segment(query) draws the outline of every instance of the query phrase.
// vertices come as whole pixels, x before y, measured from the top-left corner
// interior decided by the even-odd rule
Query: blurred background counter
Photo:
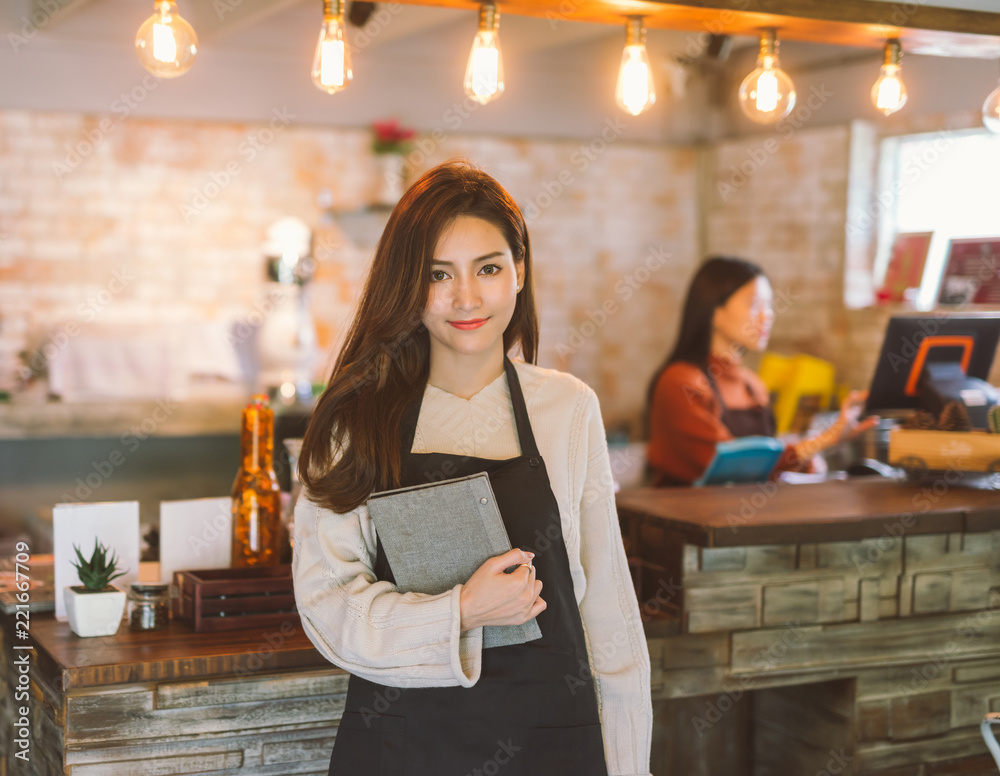
[[[921,485],[881,478],[860,478],[812,484],[763,483],[729,487],[622,490],[618,495],[619,515],[644,618],[651,659],[654,708],[653,772],[686,774],[845,773],[886,776],[897,774],[991,773],[996,770],[977,729],[984,713],[1000,709],[1000,502],[996,492],[956,486],[945,477]]]

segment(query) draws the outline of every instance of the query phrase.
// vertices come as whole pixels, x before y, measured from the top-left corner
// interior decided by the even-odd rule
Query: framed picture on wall
[[[877,293],[878,302],[884,304],[914,300],[920,287],[933,232],[900,233],[895,236],[882,286]]]
[[[1000,305],[1000,236],[988,238],[954,239],[950,241],[938,300],[940,304],[960,305],[965,304],[983,304]]]

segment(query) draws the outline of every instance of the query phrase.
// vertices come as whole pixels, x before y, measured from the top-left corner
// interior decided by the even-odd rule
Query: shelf
[[[148,400],[71,403],[57,402],[35,403],[12,402],[0,404],[0,440],[62,438],[118,437],[133,429],[137,439],[140,434],[161,437],[238,434],[240,413],[246,402],[246,397],[241,395],[227,399],[174,401],[167,399],[159,401]]]
[[[371,205],[355,210],[332,210],[328,211],[334,218],[346,237],[358,248],[364,250],[373,250],[381,236],[393,208],[389,206],[379,205]]]

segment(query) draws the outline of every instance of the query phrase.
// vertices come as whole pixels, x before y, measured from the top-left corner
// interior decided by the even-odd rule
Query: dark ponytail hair
[[[716,256],[707,259],[699,268],[690,283],[685,300],[676,345],[654,374],[647,390],[647,418],[656,386],[662,373],[673,363],[679,361],[693,364],[707,371],[713,328],[713,320],[716,309],[726,304],[733,294],[747,283],[764,274],[763,269],[754,263],[734,257]]]

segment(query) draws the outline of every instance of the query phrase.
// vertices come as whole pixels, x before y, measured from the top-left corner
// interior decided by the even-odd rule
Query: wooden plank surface
[[[547,18],[552,24],[567,20],[622,25],[628,15],[643,15],[648,27],[716,34],[757,36],[761,28],[776,27],[781,38],[881,49],[887,37],[899,37],[905,52],[949,56],[992,58],[1000,56],[1000,14],[936,7],[922,2],[890,3],[867,0],[666,0],[502,0],[501,13]],[[403,0],[404,4],[443,6],[473,10],[479,7],[479,0]]]
[[[265,701],[287,697],[331,696],[337,694],[346,694],[349,675],[345,673],[330,674],[328,669],[297,672],[293,675],[266,675],[258,677],[175,682],[160,684],[156,689],[156,709],[185,708]]]
[[[118,776],[123,773],[150,776],[157,774],[205,774],[211,776],[226,774],[265,774],[273,776],[327,772],[336,728],[325,722],[311,728],[305,727],[248,730],[243,734],[223,737],[200,735],[184,737],[146,738],[125,743],[95,744],[70,748],[66,753],[66,769],[53,770],[45,775],[58,774],[97,776]],[[219,754],[225,754],[230,763],[225,770],[204,770],[201,763],[210,764]]]
[[[659,521],[689,543],[704,547],[737,547],[755,545],[853,541],[869,538],[958,533],[970,530],[983,531],[1000,530],[1000,492],[951,486],[942,489],[881,478],[859,478],[810,484],[761,484],[726,487],[686,488],[642,488],[621,490],[617,496],[618,513],[625,528],[634,520]]]
[[[139,741],[172,740],[202,737],[217,738],[243,731],[263,728],[272,729],[296,729],[306,724],[332,726],[343,715],[345,695],[276,698],[254,703],[235,703],[178,709],[155,709],[151,707],[141,710],[115,706],[116,697],[70,695],[67,699],[67,724],[66,743],[68,747],[120,744]]]
[[[56,621],[52,614],[33,613],[30,625],[30,640],[36,647],[34,654],[36,675],[43,681],[63,690],[106,685],[151,682],[167,679],[200,679],[219,676],[244,677],[293,668],[332,668],[331,664],[315,649],[301,628],[297,616],[280,625],[264,629],[195,633],[188,622],[172,619],[167,629],[157,631],[131,632],[124,621],[116,635],[108,637],[81,638],[71,632],[68,623]],[[4,629],[12,627],[12,618],[0,614]]]
[[[731,671],[734,675],[759,672],[762,660],[773,673],[787,673],[820,668],[858,668],[899,664],[912,664],[920,667],[945,658],[951,663],[962,660],[994,657],[1000,638],[1000,618],[994,609],[974,614],[955,614],[879,621],[876,627],[867,622],[830,625],[806,626],[799,629],[796,638],[786,638],[783,629],[742,631],[732,633]],[[948,651],[943,653],[943,645],[948,645]]]

